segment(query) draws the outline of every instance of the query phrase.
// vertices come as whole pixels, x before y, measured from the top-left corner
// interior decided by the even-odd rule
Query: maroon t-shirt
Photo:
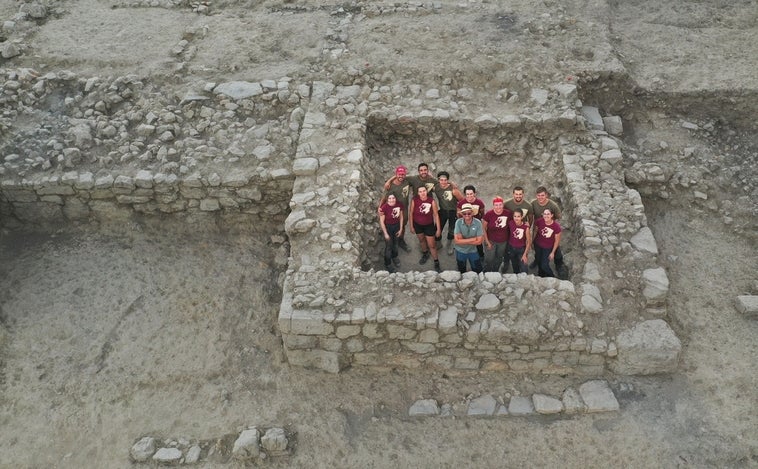
[[[413,218],[414,223],[421,225],[430,225],[434,224],[433,204],[435,203],[433,197],[428,197],[424,202],[417,195],[413,200],[414,207]]]
[[[380,208],[385,217],[385,225],[395,225],[400,223],[400,219],[401,215],[404,211],[404,207],[402,203],[398,202],[393,206],[392,206],[384,202]]]
[[[509,210],[503,209],[503,212],[499,215],[494,212],[494,210],[490,210],[485,213],[483,220],[487,222],[487,236],[489,241],[499,243],[506,242],[508,239],[508,231],[507,224],[510,219],[512,214]]]
[[[484,215],[485,211],[485,204],[481,199],[477,198],[471,205],[477,205],[479,208],[478,212],[475,216],[475,218],[482,219]],[[458,200],[457,207],[458,212],[464,204],[469,203],[465,198]]]
[[[513,219],[509,219],[507,225],[509,235],[508,244],[515,248],[522,248],[526,247],[527,239],[526,232],[530,225],[527,222],[523,221],[521,225],[517,225]]]
[[[535,227],[537,234],[535,240],[535,245],[544,249],[552,249],[555,242],[555,236],[562,231],[561,227],[557,221],[553,221],[552,225],[546,225],[543,218],[538,218],[535,222]]]

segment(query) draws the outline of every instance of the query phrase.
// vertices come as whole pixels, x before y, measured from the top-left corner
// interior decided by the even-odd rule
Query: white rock
[[[496,408],[497,410],[498,403],[492,395],[483,395],[469,402],[467,413],[468,416],[489,416],[494,415]]]
[[[436,400],[432,399],[422,399],[418,400],[412,404],[409,410],[409,416],[428,416],[439,415],[440,409]]]
[[[178,463],[182,457],[182,451],[177,448],[161,448],[153,455],[152,459],[160,464],[171,464]]]
[[[314,158],[298,158],[294,160],[293,167],[293,172],[296,176],[311,175],[315,174],[317,172],[319,165],[318,159]]]
[[[586,407],[578,391],[571,387],[569,387],[564,390],[562,397],[562,401],[565,414],[574,414],[584,412]]]
[[[134,444],[130,450],[130,455],[134,461],[139,462],[144,462],[148,460],[155,452],[155,439],[151,437],[144,437]]]
[[[217,85],[212,91],[216,94],[222,94],[234,99],[242,99],[259,95],[263,93],[263,89],[259,83],[254,83],[243,81],[234,81]]]
[[[608,116],[603,118],[603,122],[605,126],[606,131],[611,135],[616,136],[621,136],[623,133],[623,128],[622,119],[618,116]]]
[[[634,248],[642,252],[646,252],[654,255],[658,254],[657,244],[652,232],[649,227],[643,227],[629,240]]]
[[[194,445],[190,447],[185,457],[184,464],[192,464],[196,463],[199,459],[201,454],[201,449],[199,445]]]
[[[537,88],[533,88],[531,91],[530,98],[540,105],[545,105],[547,102],[549,94],[547,90]]]
[[[582,384],[578,390],[586,406],[587,413],[615,411],[619,410],[619,405],[612,391],[605,380],[593,380]]]
[[[233,445],[232,456],[238,459],[251,459],[256,458],[260,455],[259,440],[259,431],[255,428],[251,428],[241,432],[241,433]]]
[[[587,122],[587,125],[590,130],[604,130],[604,125],[603,120],[597,108],[592,106],[582,106],[582,113]]]
[[[500,306],[500,301],[496,295],[489,293],[482,295],[476,305],[476,309],[482,311],[490,311],[497,310]]]
[[[536,412],[542,414],[555,414],[560,413],[563,409],[563,405],[560,400],[553,397],[541,394],[534,394],[532,397],[533,404]]]
[[[511,398],[508,408],[508,412],[512,415],[518,416],[523,415],[530,415],[534,413],[534,409],[532,401],[529,397],[515,396]]]
[[[738,311],[742,313],[750,316],[754,316],[758,315],[758,296],[754,295],[742,295],[737,297],[736,301]]]
[[[261,445],[265,451],[271,454],[280,454],[286,452],[288,444],[289,443],[284,428],[275,427],[267,430],[265,434],[261,438]]]
[[[659,318],[642,322],[631,328],[620,333],[615,341],[618,355],[615,362],[611,364],[613,369],[617,374],[632,375],[645,375],[658,373],[671,372],[676,370],[682,348],[681,343],[667,323]]]
[[[647,304],[659,304],[665,301],[669,290],[669,281],[665,269],[661,267],[653,269],[647,269],[643,271],[642,278],[644,287],[643,290],[643,296],[645,297]]]

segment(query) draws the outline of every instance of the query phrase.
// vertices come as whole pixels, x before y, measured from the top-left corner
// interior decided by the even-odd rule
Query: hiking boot
[[[404,239],[403,240],[402,238],[398,240],[398,245],[403,251],[407,252],[411,252],[411,249],[407,244]]]
[[[396,257],[392,258],[392,263],[393,263],[395,267],[399,267],[400,265],[399,257]]]
[[[390,265],[385,266],[386,270],[391,274],[396,272],[396,270],[394,266],[390,264]]]
[[[423,252],[421,257],[419,261],[419,264],[423,265],[424,264],[427,262],[430,256],[429,250],[425,252]]]
[[[441,267],[438,259],[434,261],[434,266],[435,270],[437,273],[441,273],[442,272]]]
[[[453,245],[452,240],[448,239],[447,242],[447,253],[448,255],[452,255],[454,253],[454,249]]]

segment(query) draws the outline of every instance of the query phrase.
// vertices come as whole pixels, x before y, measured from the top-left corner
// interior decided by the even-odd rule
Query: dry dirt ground
[[[608,378],[622,405],[618,413],[568,418],[444,419],[408,420],[407,409],[415,399],[429,398],[460,405],[468,395],[557,394],[580,378],[353,369],[337,376],[290,367],[283,358],[276,321],[285,255],[265,238],[219,232],[200,233],[172,224],[137,223],[119,228],[63,227],[55,232],[0,231],[0,467],[130,467],[127,450],[140,435],[214,440],[248,425],[283,426],[296,432],[296,449],[289,459],[264,463],[278,467],[758,467],[758,322],[739,316],[733,305],[735,295],[754,292],[758,262],[754,238],[717,221],[716,212],[678,205],[671,199],[647,198],[648,217],[671,281],[670,319],[684,346],[680,371],[667,377]],[[351,65],[385,76],[431,83],[450,77],[480,89],[527,87],[592,70],[624,72],[641,87],[661,93],[747,92],[754,102],[758,86],[758,4],[754,1],[579,1],[442,2],[436,14],[396,13],[351,22],[346,43],[351,51],[337,64],[321,56],[330,29],[360,4],[339,5],[320,2],[211,2],[211,15],[196,15],[186,2],[81,1],[49,2],[55,12],[34,28],[17,33],[27,46],[24,54],[3,66],[32,67],[43,72],[68,68],[82,75],[137,73],[182,87],[194,81],[294,77],[339,80]],[[169,52],[189,27],[204,32],[193,58],[180,66]],[[756,179],[755,156],[748,141],[741,160],[749,179]],[[18,11],[18,1],[3,0],[0,9],[5,20]],[[755,109],[742,108],[744,119],[755,121]],[[716,117],[721,109],[700,110]],[[301,12],[282,14],[297,5]]]

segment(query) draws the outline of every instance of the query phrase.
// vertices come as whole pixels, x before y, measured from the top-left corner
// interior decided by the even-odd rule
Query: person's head
[[[541,205],[545,204],[548,199],[548,193],[547,189],[543,186],[541,186],[537,188],[536,193],[536,198],[539,204]]]
[[[418,166],[418,173],[420,178],[424,179],[428,177],[429,175],[429,169],[427,164],[425,163],[420,163]]]
[[[397,201],[397,199],[395,195],[393,194],[389,194],[387,197],[387,204],[391,206],[392,206],[396,205]]]
[[[398,181],[402,182],[406,177],[407,173],[407,169],[405,166],[401,165],[397,167],[395,171],[395,175]]]
[[[465,199],[469,202],[474,202],[476,199],[476,190],[475,186],[471,185],[466,185],[464,188],[464,193]]]
[[[492,199],[493,207],[494,211],[498,214],[502,213],[504,206],[504,199],[498,196]]]
[[[523,213],[522,209],[518,208],[516,208],[513,212],[512,217],[514,222],[518,225],[522,224],[523,218]]]
[[[444,187],[446,187],[449,180],[449,173],[445,171],[440,171],[437,175],[438,182]]]
[[[524,193],[524,188],[520,186],[516,186],[513,190],[513,198],[514,202],[519,203],[523,201]]]
[[[428,194],[427,188],[424,186],[420,186],[417,190],[418,196],[423,200],[425,200],[427,198]]]
[[[542,215],[544,220],[549,223],[553,221],[554,217],[554,214],[552,209],[548,208],[544,208],[542,211]]]
[[[461,214],[463,218],[466,223],[470,223],[471,222],[473,218],[474,208],[471,204],[467,203],[466,203],[461,206]]]

